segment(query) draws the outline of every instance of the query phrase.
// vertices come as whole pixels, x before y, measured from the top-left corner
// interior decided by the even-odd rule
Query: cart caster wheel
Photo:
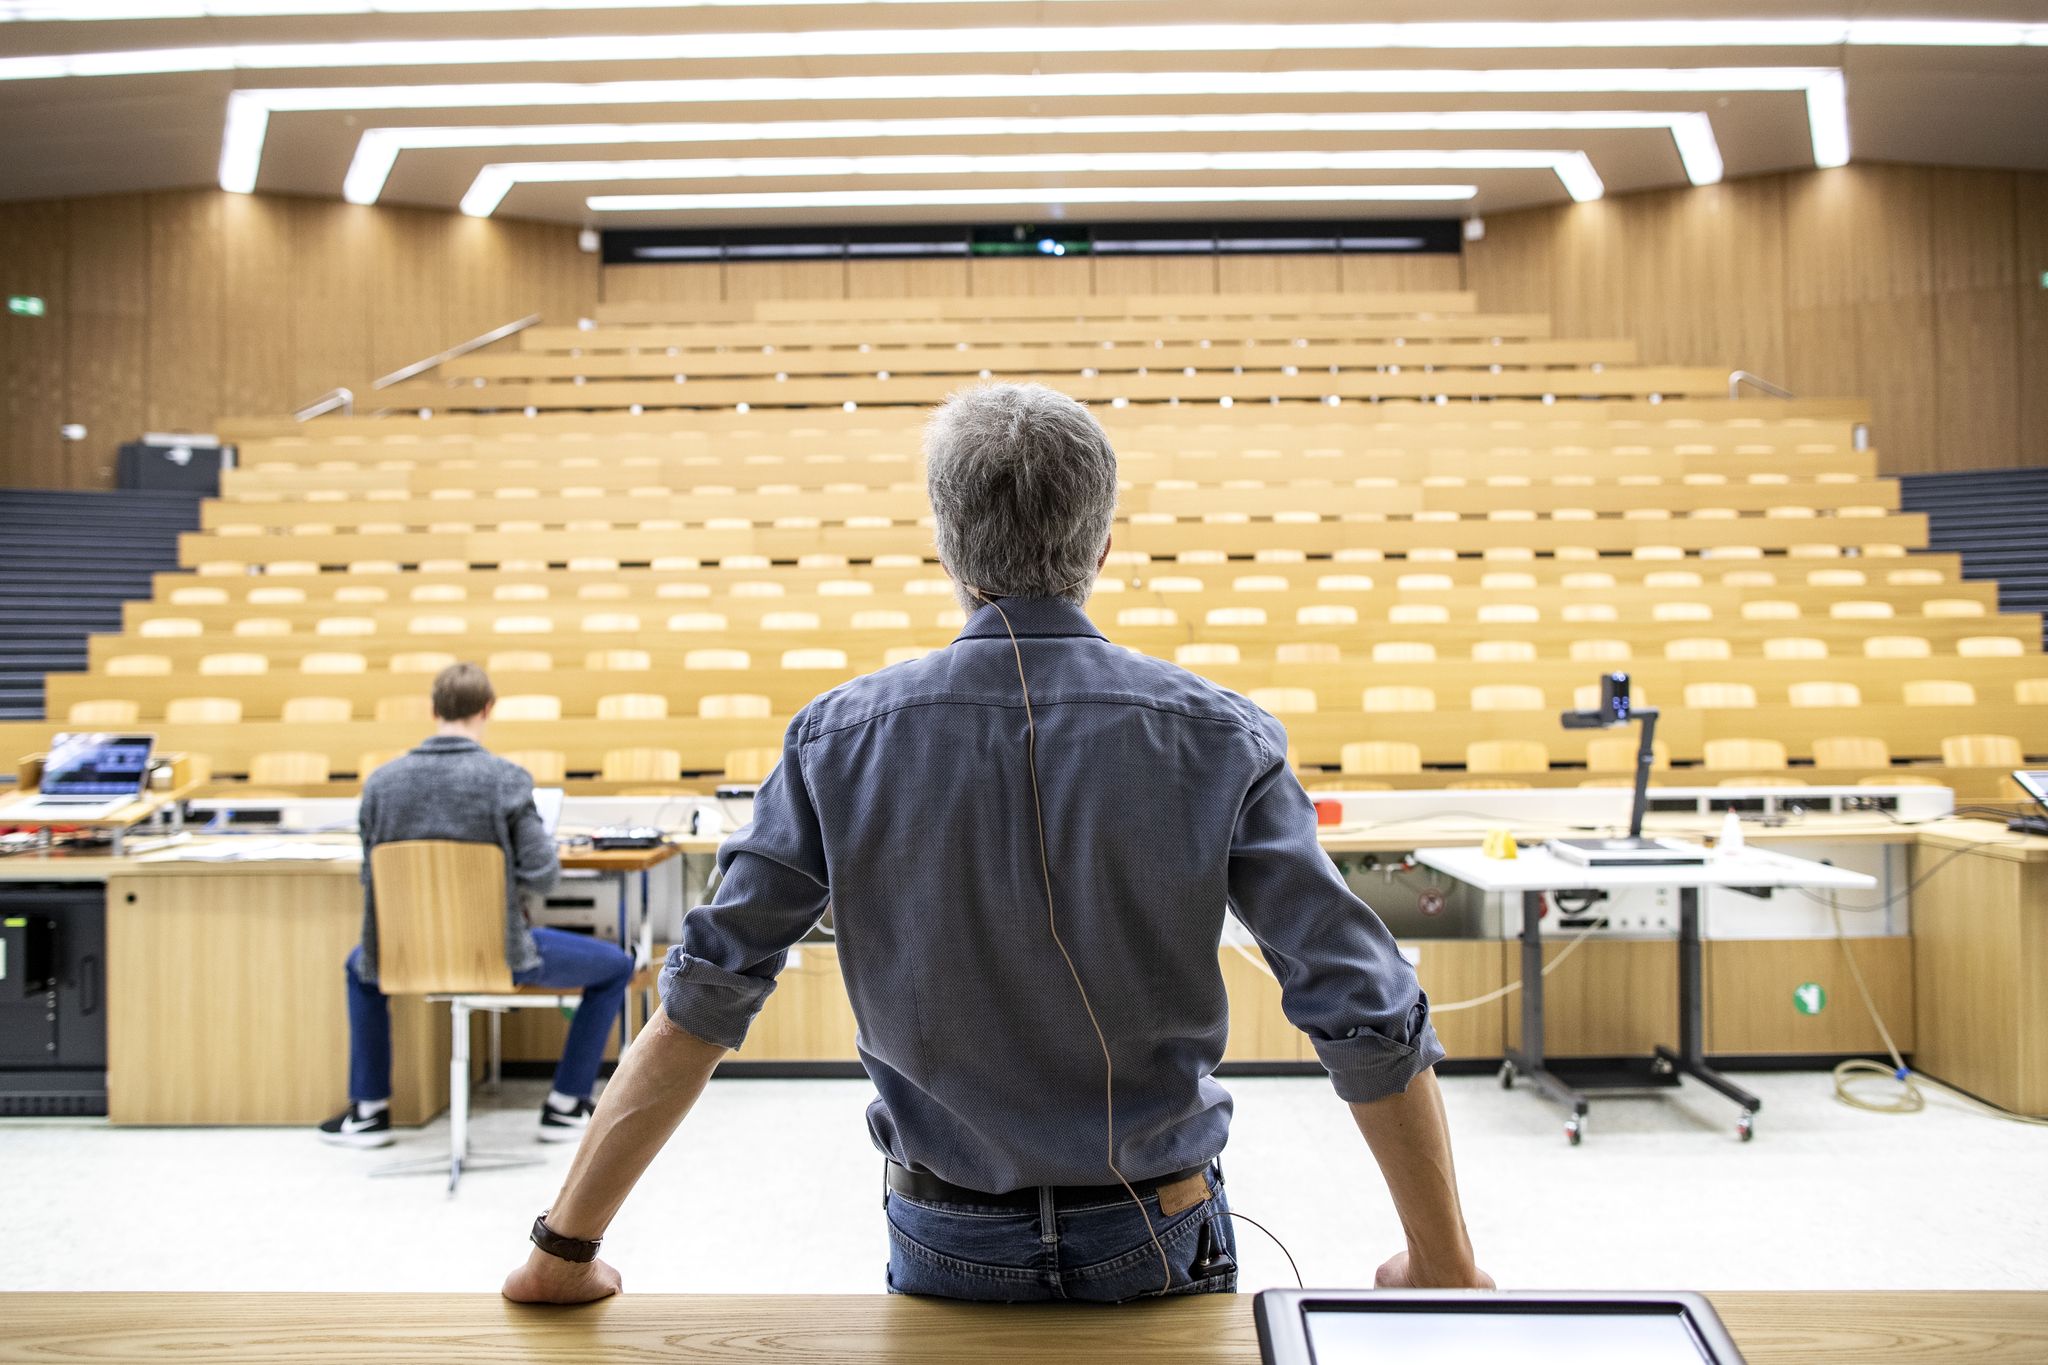
[[[1500,1086],[1504,1089],[1512,1089],[1517,1076],[1516,1070],[1512,1063],[1504,1063],[1498,1073]]]
[[[1670,1061],[1662,1057],[1656,1057],[1652,1063],[1652,1073],[1660,1077],[1666,1077],[1673,1074],[1674,1068]]]
[[[1749,1112],[1744,1112],[1738,1117],[1736,1129],[1739,1140],[1747,1143],[1753,1139],[1754,1127],[1754,1115]]]
[[[1575,1117],[1567,1121],[1565,1128],[1565,1133],[1570,1145],[1574,1147],[1581,1145],[1582,1137],[1582,1121]]]

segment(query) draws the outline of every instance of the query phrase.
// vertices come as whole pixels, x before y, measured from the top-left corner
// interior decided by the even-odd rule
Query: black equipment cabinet
[[[0,883],[0,922],[8,938],[10,979],[0,983],[0,1116],[106,1114],[107,1043],[105,887],[92,883]],[[31,969],[15,944],[38,944],[47,942],[48,967]]]

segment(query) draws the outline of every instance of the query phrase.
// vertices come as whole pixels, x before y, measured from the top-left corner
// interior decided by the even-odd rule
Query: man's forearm
[[[563,1236],[582,1239],[600,1238],[636,1183],[697,1100],[726,1049],[698,1038],[672,1024],[665,1014],[657,1012],[631,1045],[603,1093],[571,1165],[564,1187],[548,1214],[549,1227]]]
[[[1417,1285],[1463,1286],[1475,1282],[1476,1267],[1459,1200],[1446,1117],[1434,1071],[1423,1070],[1403,1093],[1350,1106],[1355,1120],[1378,1162],[1399,1214],[1409,1246],[1410,1263]]]

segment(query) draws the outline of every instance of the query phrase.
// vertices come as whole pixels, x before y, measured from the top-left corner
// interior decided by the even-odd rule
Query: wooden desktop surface
[[[1173,1362],[1177,1365],[1253,1365],[1259,1358],[1250,1295],[1201,1297],[1124,1307],[967,1305],[883,1295],[627,1296],[572,1310],[511,1306],[494,1295],[40,1293],[0,1295],[0,1361],[102,1360],[435,1361],[557,1361],[685,1359],[700,1362],[794,1361],[836,1365],[951,1365],[955,1362]],[[1709,1295],[1748,1362],[1970,1362],[1974,1365],[2036,1365],[2048,1357],[2048,1293],[1730,1293]]]

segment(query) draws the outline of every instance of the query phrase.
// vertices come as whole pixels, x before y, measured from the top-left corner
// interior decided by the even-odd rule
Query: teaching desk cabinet
[[[345,1094],[347,1034],[342,963],[359,934],[362,910],[357,861],[223,863],[33,853],[0,860],[0,896],[8,883],[95,882],[108,888],[109,1116],[130,1124],[302,1124],[323,1119]],[[2048,838],[2018,837],[1987,821],[1950,820],[1910,827],[1872,816],[1811,817],[1782,831],[1753,831],[1750,842],[1871,842],[1908,846],[1913,881],[1911,937],[1851,939],[1850,943],[1895,1036],[1921,1069],[2015,1112],[2048,1113]],[[1703,956],[1705,1050],[1714,1057],[1875,1052],[1878,1044],[1845,973],[1840,944],[1819,940],[1708,940]],[[1676,1028],[1676,946],[1667,940],[1592,940],[1548,982],[1548,1052],[1554,1056],[1614,1056],[1646,1051]],[[853,1063],[854,1023],[830,943],[801,946],[736,1059],[744,1063]],[[1219,958],[1233,1012],[1227,1062],[1310,1065],[1314,1054],[1280,1012],[1277,986],[1251,959],[1227,946]],[[394,999],[394,1114],[400,1124],[422,1123],[447,1105],[448,1014],[414,999]],[[1474,937],[1418,941],[1420,975],[1432,999],[1445,1002],[1478,997],[1520,978],[1516,943]],[[1331,854],[1391,853],[1476,843],[1483,829],[1439,820],[1325,832]],[[1439,1031],[1454,1060],[1497,1060],[1516,1043],[1518,1014],[1514,997],[1439,1018]],[[507,1057],[552,1060],[564,1022],[531,1010],[505,1024]],[[1806,981],[1823,981],[1835,1004],[1813,1017],[1791,1010],[1792,991]],[[691,837],[673,846],[680,853],[710,854],[717,840]],[[1519,829],[1528,843],[1564,830]],[[1654,832],[1698,832],[1672,820]]]

